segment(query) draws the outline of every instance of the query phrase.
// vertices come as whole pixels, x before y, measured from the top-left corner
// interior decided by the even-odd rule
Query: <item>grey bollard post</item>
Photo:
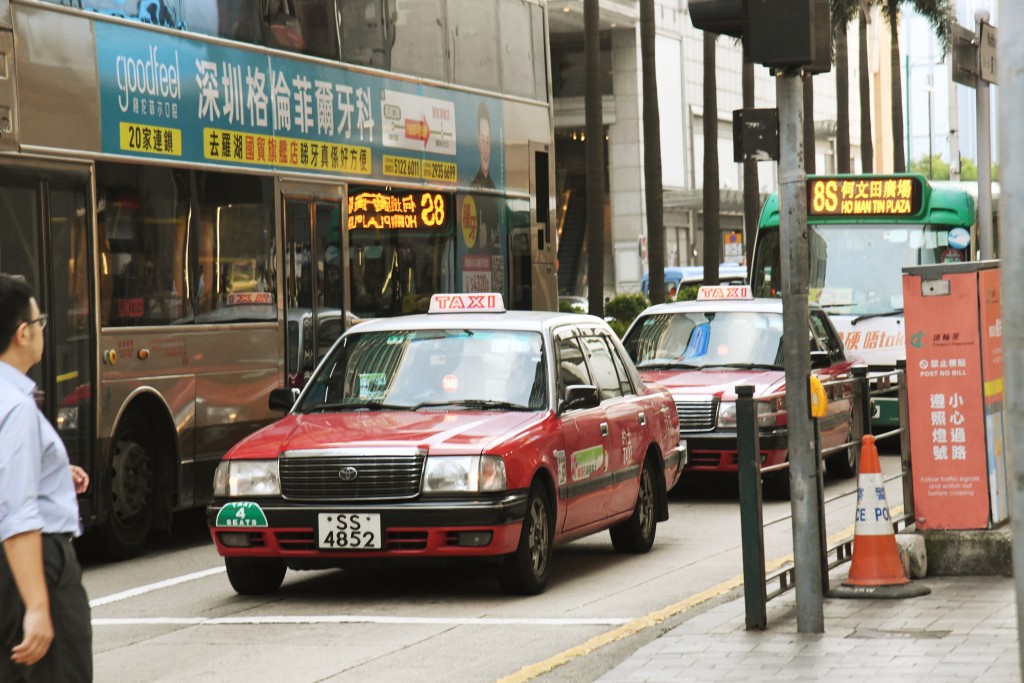
[[[741,534],[743,555],[744,595],[747,630],[764,630],[767,625],[766,605],[767,599],[763,527],[759,440],[756,413],[756,403],[753,399],[754,386],[743,385],[735,387],[738,397],[736,408],[737,422],[738,472],[741,520]]]

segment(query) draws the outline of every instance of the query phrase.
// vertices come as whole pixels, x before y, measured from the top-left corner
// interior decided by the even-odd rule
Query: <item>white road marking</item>
[[[93,618],[92,626],[191,625],[212,626],[229,625],[319,624],[353,624],[360,623],[414,625],[489,625],[568,626],[616,626],[629,623],[631,618],[477,618],[433,618],[429,617],[354,615],[260,616],[248,617],[192,618],[187,617]]]
[[[139,596],[151,592],[195,580],[222,573],[226,571],[224,566],[213,568],[181,576],[127,590],[122,592],[89,601],[90,607],[93,608]]]

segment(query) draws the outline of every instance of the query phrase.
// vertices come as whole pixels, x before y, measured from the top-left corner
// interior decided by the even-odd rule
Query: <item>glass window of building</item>
[[[585,62],[584,43],[582,34],[552,34],[550,38],[551,42],[552,80],[552,94],[554,98],[573,97],[583,97],[585,84]],[[602,32],[600,37],[601,85],[601,95],[613,95],[612,80],[612,68],[611,37],[609,32]]]

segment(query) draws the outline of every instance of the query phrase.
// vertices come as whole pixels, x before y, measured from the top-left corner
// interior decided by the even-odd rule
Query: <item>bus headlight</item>
[[[504,462],[501,457],[492,455],[480,456],[442,456],[428,457],[426,461],[423,480],[423,494],[444,493],[470,493],[506,490],[507,482]]]
[[[79,410],[77,405],[68,407],[62,407],[58,409],[56,423],[58,431],[73,431],[78,429]]]
[[[216,469],[214,480],[214,496],[222,497],[278,496],[281,492],[278,459],[269,460],[230,460],[221,462]]]

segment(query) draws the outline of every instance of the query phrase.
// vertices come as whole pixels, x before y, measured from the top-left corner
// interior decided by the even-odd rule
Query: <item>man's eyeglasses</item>
[[[38,318],[31,320],[25,321],[26,325],[39,324],[40,330],[45,329],[47,324],[48,316],[47,314],[41,314]]]

